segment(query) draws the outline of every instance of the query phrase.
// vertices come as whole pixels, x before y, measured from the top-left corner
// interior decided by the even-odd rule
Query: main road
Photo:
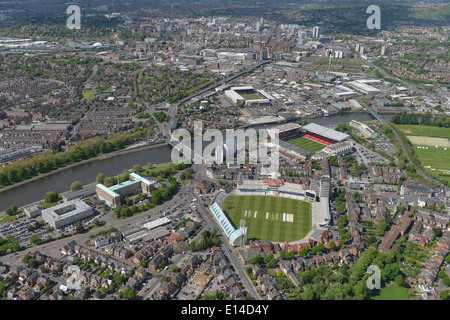
[[[15,264],[21,261],[26,253],[37,250],[46,255],[57,258],[61,257],[60,249],[66,244],[71,241],[75,241],[79,244],[83,245],[89,239],[91,235],[114,227],[123,232],[133,229],[138,229],[142,228],[142,224],[149,220],[153,220],[162,216],[164,212],[177,206],[184,201],[191,201],[191,199],[197,199],[196,206],[201,217],[205,223],[202,229],[212,231],[214,226],[221,239],[223,251],[228,258],[243,283],[246,290],[253,298],[260,299],[260,297],[252,284],[248,278],[243,267],[239,261],[235,252],[220,229],[203,204],[203,200],[195,193],[195,186],[202,180],[202,174],[198,171],[203,168],[200,166],[193,166],[196,170],[190,182],[179,189],[177,194],[163,204],[143,213],[121,220],[112,217],[112,213],[110,213],[102,219],[107,221],[105,226],[93,229],[85,233],[78,234],[39,245],[37,245],[22,251],[13,253],[0,257],[0,262]],[[167,274],[170,270],[165,270],[148,283],[143,292],[142,290],[138,293],[150,297],[152,292],[158,287],[160,282],[158,279]],[[172,261],[177,264],[183,259],[183,255],[177,254]],[[185,194],[186,196],[182,198],[178,194]],[[124,262],[131,265],[131,262]]]
[[[221,239],[222,247],[225,255],[227,256],[235,271],[238,275],[248,293],[255,299],[261,299],[261,298],[246,274],[244,269],[237,256],[235,251],[231,246],[221,229],[215,222],[209,213],[207,208],[203,205],[203,199],[199,197],[195,191],[195,186],[199,183],[202,178],[200,171],[202,167],[197,165],[193,167],[197,170],[193,175],[191,182],[187,184],[183,187],[182,193],[187,195],[187,199],[198,199],[195,203],[198,211],[201,217],[205,223],[203,227],[203,231],[212,231],[214,227],[218,235]],[[152,279],[147,286],[138,293],[143,299],[150,298],[153,293],[159,288],[161,277],[168,274],[170,270],[163,270],[158,276]],[[173,261],[174,265],[180,263],[183,258],[183,255],[176,255]],[[197,241],[202,237],[200,232],[192,241]]]
[[[217,230],[217,234],[221,237],[222,247],[224,253],[230,261],[235,271],[238,275],[244,286],[247,291],[254,299],[261,300],[260,296],[251,282],[246,273],[243,266],[239,260],[236,252],[232,246],[229,242],[222,230],[208,211],[203,204],[203,200],[197,195],[194,189],[194,185],[200,181],[201,177],[200,171],[195,174],[193,183],[187,190],[192,197],[198,200],[196,206],[203,219],[208,230],[212,230],[213,225],[216,230]],[[200,165],[193,166],[198,168],[198,170],[202,170]]]

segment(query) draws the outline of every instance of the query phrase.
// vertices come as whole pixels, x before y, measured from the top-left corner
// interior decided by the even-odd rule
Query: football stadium
[[[270,137],[274,138],[277,133],[280,141],[280,151],[281,155],[290,159],[291,160],[306,160],[311,158],[316,153],[327,147],[340,143],[342,143],[349,140],[350,136],[341,132],[313,123],[307,125],[303,127],[297,124],[288,123],[269,129],[268,132]]]
[[[232,87],[228,90],[225,91],[225,96],[232,102],[237,105],[241,104],[245,106],[270,106],[274,99],[271,95],[262,90],[255,89],[251,86],[242,86],[240,87]]]

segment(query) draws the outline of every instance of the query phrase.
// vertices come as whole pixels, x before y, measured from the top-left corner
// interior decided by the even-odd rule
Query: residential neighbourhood
[[[150,0],[73,4],[82,12],[80,28],[70,26],[66,4],[44,0],[27,4],[6,0],[0,10],[0,300],[150,300],[206,301],[355,300],[448,300],[450,289],[450,101],[448,4],[443,2],[397,1],[381,3],[381,28],[369,28],[366,3],[295,2],[205,2],[156,3]],[[375,276],[381,286],[373,288],[369,283]]]

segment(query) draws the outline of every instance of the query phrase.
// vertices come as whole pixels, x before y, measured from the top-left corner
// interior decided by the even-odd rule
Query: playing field
[[[392,282],[391,283],[391,284],[385,287],[380,290],[380,295],[376,296],[374,300],[409,300],[409,297],[407,291],[404,287],[399,286]]]
[[[299,137],[291,140],[286,141],[295,146],[311,151],[313,154],[325,148],[325,147],[326,146],[316,142],[303,137]]]
[[[438,127],[434,126],[414,125],[401,125],[397,124],[395,126],[408,135],[433,137],[450,138],[450,128]]]
[[[429,137],[421,136],[413,136],[407,135],[406,137],[410,140],[413,145],[429,146],[433,146],[444,147],[450,148],[450,141],[446,138]]]
[[[247,230],[247,236],[248,240],[255,239],[278,242],[301,240],[311,229],[311,204],[307,202],[303,201],[271,196],[229,196],[224,202],[222,209],[229,217],[238,229],[243,218],[246,222]]]
[[[427,146],[418,146],[416,144],[413,148],[426,172],[433,176],[439,177],[444,180],[450,181],[450,148],[437,147]],[[445,176],[445,174],[449,174],[449,176]]]
[[[242,97],[247,100],[254,100],[263,99],[257,94],[241,94]]]

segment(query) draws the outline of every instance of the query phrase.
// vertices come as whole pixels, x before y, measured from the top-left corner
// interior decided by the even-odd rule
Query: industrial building
[[[348,84],[357,90],[366,94],[377,94],[381,92],[380,90],[374,87],[369,85],[369,83],[373,84],[367,80],[356,80],[354,81],[348,83]],[[375,82],[373,83],[374,85],[375,83]]]

